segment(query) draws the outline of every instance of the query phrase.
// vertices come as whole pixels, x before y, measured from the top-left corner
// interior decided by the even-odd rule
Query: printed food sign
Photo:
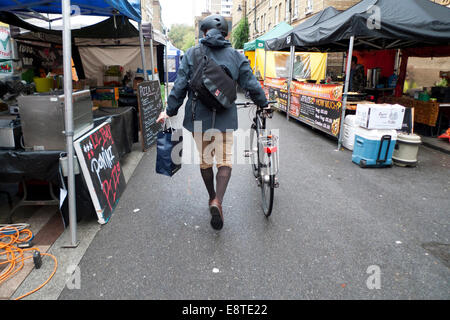
[[[287,83],[287,78],[270,78],[266,77],[266,89],[265,90],[267,99],[276,101],[275,107],[281,110],[286,111],[287,102],[288,98]]]
[[[0,60],[10,60],[12,59],[11,54],[10,33],[9,27],[0,27]]]
[[[102,224],[107,223],[111,215],[118,202],[121,195],[126,185],[125,179],[120,165],[119,158],[111,133],[111,128],[109,123],[105,122],[76,141],[74,145],[78,159],[98,217],[98,222]]]
[[[291,87],[291,104],[290,113],[295,117],[302,121],[306,122],[316,128],[334,136],[338,136],[340,128],[340,119],[342,107],[342,85],[332,85],[314,84],[298,82],[293,81]]]
[[[42,43],[29,41],[17,41],[19,58],[22,62],[23,68],[43,68],[47,70],[58,69],[62,69],[63,58],[63,54],[62,47],[58,45],[46,43]]]
[[[10,32],[9,27],[0,27],[0,74],[12,74],[13,72],[13,66],[11,49],[10,36]]]
[[[338,136],[340,128],[340,119],[342,107],[342,97],[343,85],[331,85],[315,84],[293,81],[291,82],[291,93],[289,111],[290,115],[295,118],[331,135]],[[266,86],[265,91],[268,99],[277,101],[276,107],[286,112],[288,96],[286,79],[282,78],[278,79],[266,78]]]

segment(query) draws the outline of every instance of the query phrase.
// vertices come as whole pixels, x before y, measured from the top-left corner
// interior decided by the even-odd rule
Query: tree
[[[191,33],[186,33],[183,38],[183,44],[181,48],[180,49],[185,52],[190,48],[194,46],[195,46],[195,36],[193,32]]]
[[[245,17],[240,20],[240,21],[237,27],[233,30],[232,35],[232,42],[235,49],[243,49],[244,43],[248,42],[249,36],[249,28],[248,21],[246,17]]]
[[[173,45],[181,50],[185,51],[189,48],[195,44],[195,36],[194,27],[183,24],[175,24],[171,26],[168,36]]]

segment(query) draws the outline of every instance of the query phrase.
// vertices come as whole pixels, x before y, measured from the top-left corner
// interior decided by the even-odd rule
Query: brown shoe
[[[210,222],[212,227],[217,230],[218,230],[222,229],[223,225],[223,218],[222,207],[220,203],[217,199],[213,199],[210,203],[209,209],[212,217]]]

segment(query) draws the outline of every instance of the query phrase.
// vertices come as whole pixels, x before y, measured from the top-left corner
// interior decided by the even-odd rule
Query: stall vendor
[[[365,86],[365,77],[364,66],[360,64],[358,64],[358,60],[356,56],[352,56],[351,69],[350,74],[349,91],[352,92],[361,92],[364,90]]]
[[[305,69],[305,64],[303,61],[302,56],[297,56],[295,57],[294,66],[294,78],[297,79],[309,79],[311,76],[311,71],[307,66]]]
[[[403,89],[403,93],[406,94],[407,94],[410,89],[414,89],[418,87],[416,82],[414,78],[415,78],[415,76],[413,66],[412,66],[408,68],[406,72],[404,85]]]

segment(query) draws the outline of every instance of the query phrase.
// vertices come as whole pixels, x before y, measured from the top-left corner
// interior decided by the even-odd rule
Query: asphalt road
[[[225,221],[224,228],[218,232],[210,227],[206,190],[201,180],[198,164],[186,164],[172,179],[155,173],[155,148],[147,152],[136,169],[110,221],[99,231],[79,264],[81,275],[80,289],[64,289],[59,299],[450,299],[449,271],[450,156],[424,147],[419,150],[419,165],[415,168],[362,169],[351,162],[351,151],[336,151],[336,141],[294,120],[287,121],[284,114],[276,113],[269,126],[280,131],[280,187],[276,189],[274,211],[269,220],[263,216],[260,206],[260,192],[252,176],[249,165],[235,164],[223,205]],[[240,127],[249,128],[248,110],[239,110]],[[189,156],[190,135],[186,135],[185,161]]]

